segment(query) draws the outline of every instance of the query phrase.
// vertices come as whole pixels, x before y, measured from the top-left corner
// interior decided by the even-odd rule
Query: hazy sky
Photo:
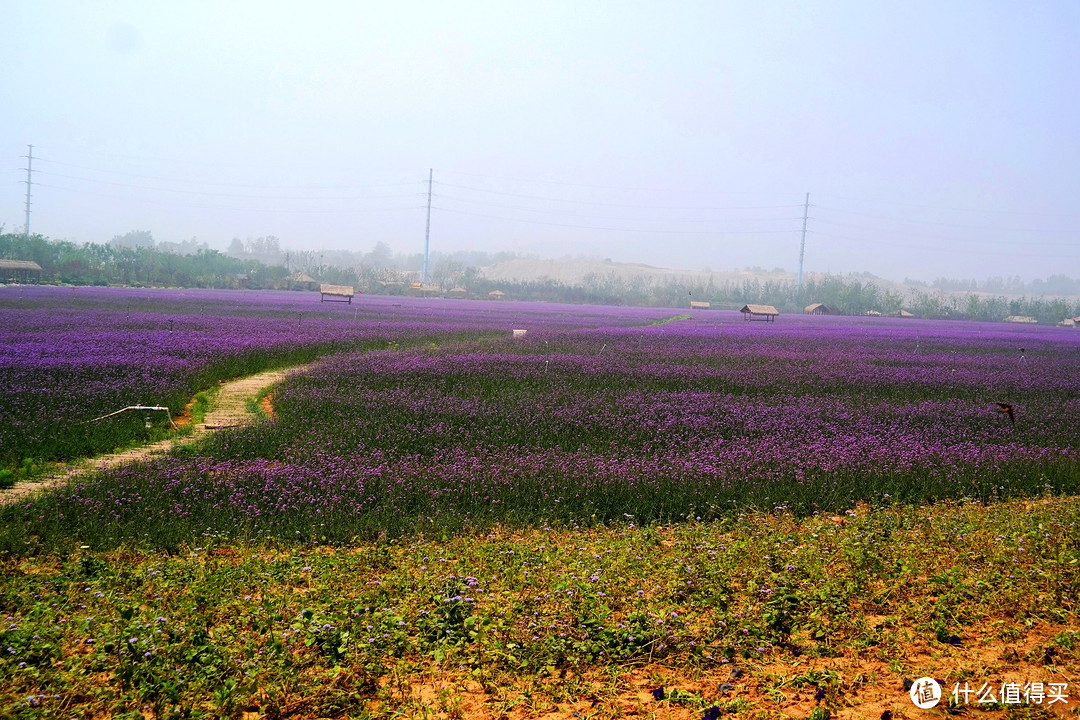
[[[131,230],[151,230],[157,240],[198,239],[224,249],[231,238],[274,234],[296,249],[343,248],[366,251],[382,240],[403,253],[423,250],[428,170],[434,168],[431,249],[501,249],[552,257],[581,254],[681,268],[797,267],[805,193],[811,193],[805,271],[869,271],[890,278],[1080,275],[1080,3],[1027,1],[679,2],[417,2],[35,1],[0,0],[0,220],[9,232],[23,229],[27,144],[35,145],[32,230],[54,238],[102,242]]]

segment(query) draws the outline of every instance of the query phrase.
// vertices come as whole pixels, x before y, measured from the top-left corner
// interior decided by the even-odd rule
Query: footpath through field
[[[143,446],[80,461],[37,480],[20,482],[10,488],[0,491],[0,505],[12,503],[25,499],[30,495],[64,483],[76,476],[166,454],[174,448],[197,441],[207,434],[223,428],[239,426],[254,421],[255,415],[248,407],[261,391],[283,380],[286,375],[306,370],[309,366],[304,365],[283,369],[267,371],[228,382],[221,385],[202,423],[194,427],[192,434],[169,439]]]

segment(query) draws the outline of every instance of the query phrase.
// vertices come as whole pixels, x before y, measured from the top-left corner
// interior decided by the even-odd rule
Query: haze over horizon
[[[56,239],[103,242],[132,230],[150,230],[158,241],[196,238],[223,250],[233,237],[277,236],[290,249],[369,251],[380,241],[405,254],[423,251],[429,168],[434,169],[431,250],[502,250],[551,257],[580,254],[682,269],[797,268],[805,197],[810,193],[805,272],[870,272],[889,279],[1080,274],[1080,96],[1074,89],[1080,66],[1080,5],[1071,2],[547,3],[528,7],[514,3],[192,2],[170,4],[58,1],[6,5],[0,39],[0,223],[9,232],[23,229],[27,144],[35,145],[31,230]]]

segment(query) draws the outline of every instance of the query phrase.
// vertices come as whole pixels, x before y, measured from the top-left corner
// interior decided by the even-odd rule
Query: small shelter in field
[[[1027,324],[1037,324],[1037,319],[1033,317],[1013,315],[1014,316],[1007,316],[1004,320],[1005,322]]]
[[[690,301],[690,309],[710,309],[710,302],[704,301]]]
[[[321,284],[319,287],[320,295],[320,302],[332,301],[337,302],[346,302],[350,304],[354,296],[354,288],[351,286],[347,286],[328,284]]]
[[[805,314],[820,315],[828,315],[835,314],[835,311],[827,306],[823,303],[814,303],[805,307]]]
[[[897,317],[906,318],[913,318],[917,316],[908,311],[902,309],[897,313]]]
[[[35,284],[39,282],[43,269],[39,264],[33,261],[15,260],[0,260],[0,283]]]
[[[319,284],[315,279],[303,272],[297,272],[287,277],[288,287],[292,290],[309,290],[313,291],[318,289]]]
[[[1066,318],[1056,324],[1060,327],[1066,327],[1073,328],[1077,327],[1077,318]]]
[[[769,322],[774,321],[779,314],[778,310],[774,306],[754,304],[746,304],[739,311],[743,313],[744,321],[753,321],[757,320]]]
[[[883,314],[879,311],[873,310],[868,310],[865,314],[866,316],[875,317],[881,317],[882,315]]]
[[[448,291],[448,296],[454,298],[462,298],[466,297],[468,293],[466,289],[460,286],[452,288]]]
[[[500,300],[505,297],[505,293],[499,290],[493,290],[487,294],[493,299]]]

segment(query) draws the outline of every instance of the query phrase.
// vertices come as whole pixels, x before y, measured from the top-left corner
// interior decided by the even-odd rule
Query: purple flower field
[[[714,517],[744,506],[837,511],[860,501],[887,503],[970,497],[984,500],[1045,492],[1075,493],[1080,479],[1076,442],[1080,434],[1080,334],[1067,329],[891,319],[784,316],[776,323],[745,323],[737,313],[715,311],[658,324],[676,311],[362,297],[357,305],[312,306],[308,295],[184,292],[161,304],[187,305],[188,314],[177,313],[173,331],[204,334],[170,346],[172,359],[188,347],[196,374],[254,348],[271,355],[300,341],[334,355],[278,389],[273,420],[216,437],[156,463],[131,466],[79,481],[34,505],[7,512],[19,538],[95,537],[98,543],[139,541],[170,548],[204,534],[320,542],[437,528],[445,530],[502,523],[581,523]],[[149,325],[173,319],[158,309],[135,309],[119,333],[131,345],[140,328],[167,343],[167,330]],[[144,364],[162,361],[149,341],[115,378],[143,369],[141,388],[154,386]],[[81,359],[69,340],[67,360],[111,367],[108,352]],[[113,297],[92,296],[112,308],[77,311],[118,314]],[[998,410],[998,401],[1013,405],[1016,424]],[[190,305],[204,302],[206,315],[190,314]],[[510,338],[509,328],[528,329],[525,338]]]
[[[195,393],[227,379],[344,350],[449,338],[495,328],[508,332],[510,322],[561,324],[604,326],[626,321],[626,313],[615,309],[586,310],[537,307],[511,303],[419,302],[415,299],[358,296],[352,304],[320,302],[316,293],[34,287],[0,288],[0,385],[6,393],[0,407],[0,469],[28,460],[60,460],[110,450],[117,445],[145,435],[141,418],[123,417],[93,425],[84,422],[132,404],[165,405],[176,415]],[[653,309],[652,318],[664,314]]]

